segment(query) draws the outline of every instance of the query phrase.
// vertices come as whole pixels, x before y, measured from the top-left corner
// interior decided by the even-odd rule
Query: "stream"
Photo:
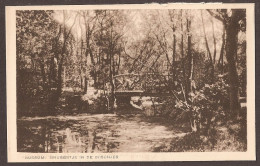
[[[185,135],[185,134],[181,129],[175,128],[166,123],[163,118],[157,117],[148,117],[141,114],[89,114],[83,113],[85,114],[49,116],[41,117],[22,117],[17,120],[17,136],[18,144],[17,146],[18,152],[51,153],[90,153],[125,152],[152,152],[156,147],[169,144],[173,138]]]

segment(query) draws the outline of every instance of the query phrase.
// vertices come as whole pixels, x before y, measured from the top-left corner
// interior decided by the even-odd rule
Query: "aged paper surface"
[[[7,70],[7,138],[8,162],[87,162],[96,161],[100,162],[111,161],[216,161],[239,160],[256,160],[255,143],[255,55],[254,4],[237,4],[170,4],[102,5],[62,6],[10,6],[6,7],[6,18]],[[119,114],[92,114],[86,113],[82,114],[42,115],[25,115],[21,116],[17,112],[17,60],[21,50],[28,46],[28,50],[25,54],[36,53],[38,57],[34,57],[36,64],[36,76],[37,74],[37,63],[46,62],[46,66],[41,71],[39,66],[39,72],[49,70],[47,58],[43,61],[39,60],[42,54],[35,50],[37,42],[41,43],[42,41],[32,41],[18,50],[18,42],[23,42],[26,37],[30,38],[35,27],[32,27],[32,31],[23,31],[22,27],[28,25],[17,26],[18,11],[26,15],[25,11],[54,11],[55,18],[61,27],[66,25],[68,29],[61,31],[64,36],[61,35],[61,43],[67,40],[66,33],[69,35],[70,30],[76,40],[80,38],[82,30],[81,25],[87,27],[93,28],[105,26],[99,22],[112,12],[119,11],[128,12],[135,18],[133,22],[125,22],[136,24],[131,27],[138,27],[137,30],[126,30],[129,37],[127,41],[146,41],[139,39],[151,34],[155,36],[154,40],[158,42],[158,46],[171,50],[173,46],[167,46],[168,38],[156,34],[163,34],[167,36],[167,32],[158,28],[158,32],[153,30],[146,34],[139,32],[147,30],[153,23],[146,23],[145,21],[153,16],[156,21],[165,19],[164,14],[169,14],[168,10],[180,12],[181,10],[183,21],[178,25],[182,25],[182,31],[185,37],[184,42],[188,42],[191,35],[192,43],[200,42],[195,40],[198,35],[196,30],[189,30],[195,24],[200,24],[197,30],[201,30],[202,38],[197,40],[203,40],[202,45],[196,47],[197,51],[200,47],[206,50],[203,36],[207,34],[208,42],[214,43],[213,39],[221,39],[222,33],[221,24],[215,18],[214,23],[219,25],[213,25],[208,10],[213,11],[216,9],[227,9],[227,18],[232,16],[232,10],[245,10],[246,14],[245,18],[246,22],[246,26],[244,31],[246,35],[243,40],[246,45],[246,103],[246,140],[245,150],[228,149],[224,150],[209,149],[203,150],[196,149],[166,150],[167,148],[174,149],[170,144],[165,143],[177,137],[181,138],[191,132],[173,134],[166,129],[169,126],[157,126],[153,123],[143,122],[137,116],[138,122],[128,120],[133,117],[123,114],[124,119],[117,120]],[[71,22],[72,17],[84,17],[92,16],[87,11],[95,11],[108,11],[94,17],[99,24],[91,27],[90,19],[85,22],[79,23],[80,19]],[[89,50],[98,47],[98,51],[93,54],[100,55],[101,49],[93,38],[92,46],[87,49],[83,46],[81,49]],[[181,28],[178,26],[174,28],[180,30],[178,35],[176,31],[176,38],[181,37]],[[79,55],[77,48],[80,44],[69,53]],[[160,19],[155,16],[157,11],[164,13]],[[108,31],[111,35],[116,31],[120,31],[120,25],[119,30],[110,28]],[[155,113],[150,111],[146,112],[147,117],[153,117]],[[220,55],[221,41],[215,47]],[[68,80],[76,74],[66,77],[64,69],[63,78]],[[203,34],[201,23],[203,16],[205,25]],[[122,73],[117,76],[113,74],[114,78],[118,78],[127,75]],[[62,23],[62,13],[65,19],[65,12],[68,20]],[[121,18],[120,16],[115,24],[121,25]],[[176,54],[180,54],[179,45],[177,40],[177,49]],[[212,38],[211,30],[212,32],[211,23],[213,27],[213,36],[215,32],[216,37]],[[28,21],[32,21],[35,18],[30,14]],[[173,19],[180,20],[180,15],[175,17],[173,13]],[[18,40],[18,29],[22,39],[22,41]],[[145,22],[145,30],[139,25]],[[209,45],[213,56],[213,44]],[[140,91],[137,90],[131,92],[139,95]],[[196,14],[201,22],[196,22]],[[162,39],[165,43],[166,47],[162,47]],[[60,64],[59,58],[57,58],[55,63]],[[35,35],[44,36],[44,32]],[[76,128],[80,128],[80,132],[75,132]],[[37,94],[37,91],[32,90],[32,94]],[[41,26],[49,25],[48,21]],[[106,87],[110,88],[112,86],[107,83]],[[109,41],[109,39],[102,39],[101,41]],[[80,124],[74,123],[79,120],[80,118]],[[191,27],[190,26],[188,20],[191,19]],[[152,45],[148,42],[148,47],[152,47]],[[188,48],[189,43],[183,46]],[[148,96],[154,95],[151,91]],[[108,20],[118,16],[116,15],[108,19]],[[115,100],[120,102],[120,97]],[[29,77],[30,74],[21,77]],[[48,123],[54,123],[48,127]],[[51,42],[46,39],[45,43]],[[109,127],[116,124],[119,126]],[[25,63],[32,63],[32,59],[30,61]],[[141,18],[146,15],[148,18]],[[19,21],[23,22],[24,17]],[[50,48],[44,47],[47,51]],[[115,93],[122,93],[122,90]],[[156,40],[161,36],[161,40]],[[25,101],[22,105],[27,105]],[[119,131],[119,127],[124,128]],[[73,107],[78,106],[75,103]],[[202,15],[201,9],[204,10]],[[97,30],[96,35],[100,32]],[[122,28],[122,32],[126,29]],[[126,50],[123,51],[126,55]],[[73,29],[72,26],[77,27]],[[201,136],[198,138],[205,138]]]

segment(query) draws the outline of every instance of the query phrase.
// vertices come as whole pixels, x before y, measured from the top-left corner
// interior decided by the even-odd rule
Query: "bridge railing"
[[[114,80],[115,88],[116,91],[128,91],[139,90],[143,90],[143,82],[142,82],[143,80],[140,75],[136,74],[120,74],[122,75],[118,75],[114,76]]]
[[[144,73],[146,74],[122,74],[114,76],[114,80],[115,88],[116,91],[135,91],[154,92],[154,93],[159,92],[166,92],[168,87],[167,86],[167,82],[173,79],[172,75],[164,74]]]

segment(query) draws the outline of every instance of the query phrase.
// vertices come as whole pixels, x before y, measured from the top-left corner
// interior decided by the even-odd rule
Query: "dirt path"
[[[22,118],[18,120],[18,151],[33,152],[109,152],[151,152],[156,147],[169,144],[174,137],[182,136],[185,133],[173,128],[169,128],[166,124],[151,122],[151,119],[142,115],[130,115],[102,114],[97,115],[81,114],[80,115],[66,116],[52,116],[46,117]]]

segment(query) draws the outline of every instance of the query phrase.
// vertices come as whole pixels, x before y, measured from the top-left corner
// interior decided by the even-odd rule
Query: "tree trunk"
[[[110,102],[109,102],[110,104],[109,109],[111,112],[114,108],[115,95],[114,94],[114,89],[113,74],[113,70],[112,66],[113,64],[112,60],[112,56],[110,53],[110,61],[109,72],[110,76],[109,76],[111,88]]]
[[[213,19],[211,19],[212,27],[213,41],[214,50],[213,55],[213,65],[215,65],[216,57],[216,40],[215,35],[214,24]],[[213,75],[214,77],[214,74]]]
[[[224,64],[224,56],[225,42],[225,36],[226,32],[224,31],[226,31],[225,24],[224,22],[223,27],[222,42],[221,50],[220,51],[220,55],[218,63],[218,66],[221,66],[221,70],[220,68],[222,75],[224,72],[224,68],[223,70]]]
[[[62,48],[60,62],[58,64],[58,71],[57,78],[58,76],[57,85],[57,97],[60,97],[61,96],[62,88],[62,75],[63,63],[65,56],[64,52],[65,54],[66,44],[67,39],[68,38],[64,37],[63,46]]]
[[[183,76],[183,81],[185,86],[186,86],[186,77],[185,62],[184,47],[184,43],[183,30],[183,23],[182,18],[183,20],[182,15],[182,9],[181,11],[181,32],[182,30],[181,39],[181,48],[182,62]],[[185,95],[186,93],[187,95],[187,91],[185,87]]]
[[[85,83],[84,89],[84,93],[86,93],[88,88],[88,81],[86,75],[85,78],[83,79],[85,79],[84,83]]]
[[[110,33],[109,50],[109,78],[111,87],[110,102],[109,101],[110,106],[109,111],[112,111],[114,108],[115,97],[114,90],[115,90],[113,78],[114,74],[114,67],[115,69],[114,62],[114,53],[113,49],[114,51],[113,44],[113,26],[111,21],[110,28]]]
[[[55,81],[56,82],[55,78],[56,80],[56,76],[55,72],[56,74],[54,60],[54,56],[52,56],[50,61],[49,74],[50,72],[49,77],[49,83],[50,87],[53,87],[53,82]]]
[[[188,66],[188,77],[186,85],[186,96],[188,96],[188,95],[191,91],[191,81],[192,71],[193,65],[192,67],[193,60],[192,62],[191,47],[191,39],[190,30],[191,20],[187,19],[187,29],[188,37],[187,50]]]
[[[117,75],[119,73],[120,63],[121,62],[120,57],[120,53],[118,58],[120,58],[118,60],[116,73]]]
[[[112,59],[112,65],[113,77],[115,74],[115,61],[113,57]]]
[[[63,79],[64,87],[66,87],[66,67],[64,67],[63,74]]]
[[[173,88],[175,88],[175,81],[177,80],[176,77],[176,66],[175,62],[176,58],[176,36],[177,35],[173,34],[173,52],[172,63],[172,67],[170,68],[172,68],[173,86],[172,84]]]
[[[237,71],[235,58],[237,53],[237,39],[239,24],[231,18],[230,22],[228,24],[227,22],[226,31],[227,35],[226,52],[226,56],[228,64],[229,75],[230,91],[230,107],[231,115],[237,116],[239,112],[240,108],[239,102],[238,101],[239,97],[239,93],[238,89],[239,83]]]
[[[58,75],[57,88],[57,96],[60,97],[62,90],[62,68],[63,66],[61,62],[60,63],[58,67],[58,73],[57,77]]]
[[[43,89],[46,90],[46,77],[44,64],[44,60],[42,59],[40,63],[41,72],[43,81]]]
[[[229,75],[230,91],[230,106],[231,116],[237,116],[239,112],[240,108],[239,101],[239,84],[238,75],[237,71],[235,58],[237,53],[237,48],[238,36],[239,26],[238,21],[235,20],[235,13],[233,13],[232,16],[226,25],[226,56],[228,64]]]
[[[90,46],[89,40],[90,40],[90,35],[88,35],[89,37],[85,40],[87,40],[87,50],[89,51],[86,51],[86,58],[88,54],[89,53],[92,65],[93,65],[93,75],[94,83],[94,87],[97,88],[97,76],[96,67],[95,69],[96,64],[92,50]]]

